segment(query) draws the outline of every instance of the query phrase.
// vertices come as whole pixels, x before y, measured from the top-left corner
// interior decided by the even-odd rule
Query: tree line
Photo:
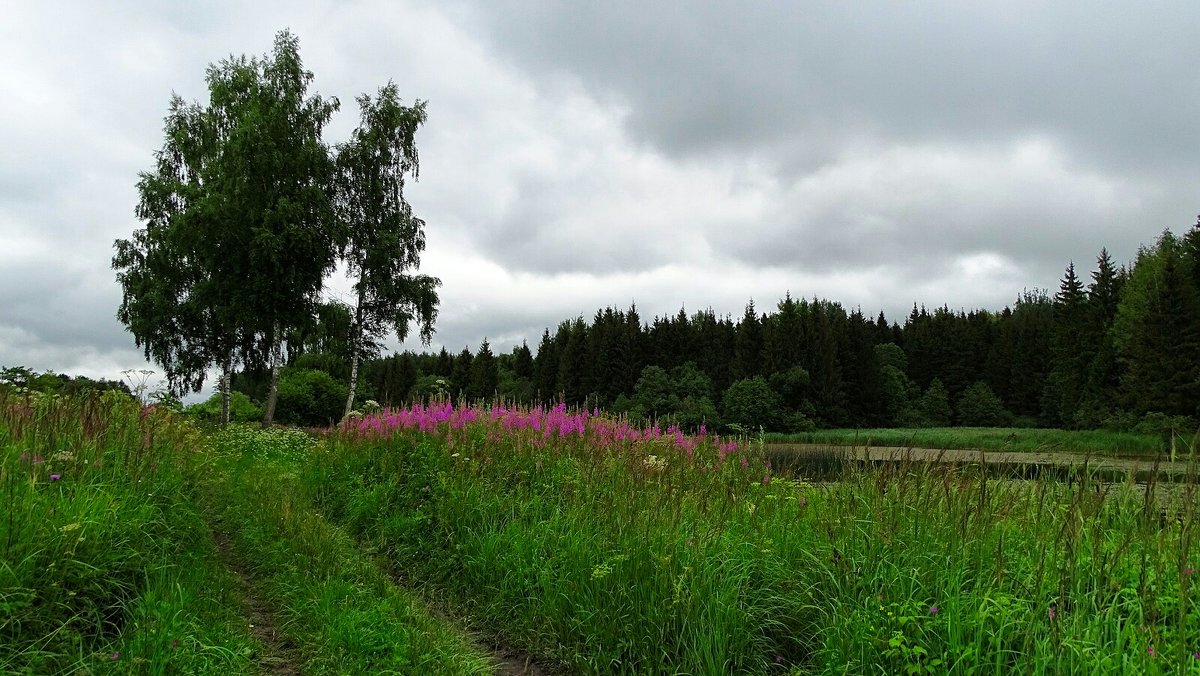
[[[901,323],[822,299],[784,298],[766,312],[750,301],[741,317],[719,316],[709,310],[643,320],[636,307],[599,309],[589,321],[577,316],[543,332],[534,352],[526,342],[498,356],[486,340],[474,351],[396,354],[367,361],[363,370],[364,387],[384,406],[437,395],[593,406],[642,418],[670,418],[685,425],[728,424],[782,431],[826,427],[1005,425],[1127,429],[1168,425],[1194,429],[1200,396],[1200,221],[1180,238],[1166,230],[1153,245],[1141,247],[1132,263],[1118,266],[1104,249],[1086,274],[1068,264],[1056,293],[1028,289],[1001,311],[914,307]],[[311,351],[294,355],[293,366],[344,374],[344,359],[314,344]]]

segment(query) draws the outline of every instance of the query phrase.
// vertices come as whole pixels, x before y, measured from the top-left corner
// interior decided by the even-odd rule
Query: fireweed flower
[[[56,473],[57,474],[50,474],[48,478],[52,481],[57,481],[61,479],[61,475]]]
[[[119,660],[120,656],[120,652],[118,651],[114,651],[116,652],[113,652],[110,658],[113,662]]]
[[[1056,616],[1056,611],[1055,609],[1052,605],[1048,610],[1048,615],[1050,619],[1054,619]]]
[[[1155,655],[1155,651],[1153,645],[1150,645],[1147,650],[1147,654],[1152,657]]]
[[[936,605],[932,606],[931,606],[929,610],[930,614],[937,614],[939,611],[938,607]]]

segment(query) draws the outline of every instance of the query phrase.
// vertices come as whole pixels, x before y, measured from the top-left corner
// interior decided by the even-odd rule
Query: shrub
[[[935,378],[919,401],[918,406],[921,416],[923,426],[934,427],[943,427],[949,424],[952,412],[949,402],[947,391],[940,379]]]
[[[1003,404],[999,397],[983,381],[977,381],[962,392],[958,405],[958,421],[960,425],[986,427],[1010,425],[1012,419],[1012,414],[1004,408]]]
[[[252,422],[263,418],[263,412],[245,393],[235,391],[230,394],[230,422]],[[217,392],[204,402],[187,406],[185,412],[202,420],[218,422],[221,418],[221,393]]]
[[[297,425],[310,426],[328,425],[339,420],[342,416],[349,388],[337,382],[328,374],[322,371],[307,369],[289,368],[284,370],[279,379],[276,417],[280,422]]]
[[[761,376],[750,379],[743,379],[732,384],[725,393],[723,401],[725,420],[729,423],[734,423],[752,431],[757,431],[760,427],[771,429],[776,427],[781,416],[780,404],[778,397]]]

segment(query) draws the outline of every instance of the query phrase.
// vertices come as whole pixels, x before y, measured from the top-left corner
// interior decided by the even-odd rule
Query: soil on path
[[[550,676],[550,672],[545,670],[533,661],[530,656],[509,652],[501,648],[494,647],[488,650],[490,654],[498,676]]]
[[[297,676],[303,673],[298,649],[277,632],[273,611],[264,601],[254,585],[253,576],[236,561],[228,536],[218,531],[214,531],[214,538],[219,556],[224,565],[237,576],[243,601],[243,613],[248,622],[251,633],[263,647],[263,651],[254,656],[254,661],[262,673],[274,676]]]

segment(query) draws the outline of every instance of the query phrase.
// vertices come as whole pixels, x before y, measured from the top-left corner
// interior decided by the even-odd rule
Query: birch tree
[[[425,244],[424,221],[415,216],[403,193],[407,176],[416,179],[420,170],[414,134],[426,118],[426,103],[418,101],[411,106],[401,105],[395,84],[388,82],[374,99],[365,94],[357,98],[362,118],[350,141],[337,148],[337,209],[345,237],[342,255],[354,282],[353,318],[349,343],[351,374],[345,414],[353,409],[360,365],[374,339],[392,330],[403,341],[414,323],[424,344],[429,344],[437,314],[439,279],[416,273]]]
[[[307,93],[314,75],[302,67],[297,38],[285,30],[276,36],[272,53],[262,58],[231,57],[207,69],[209,104],[188,103],[173,95],[164,130],[165,141],[153,170],[140,174],[137,216],[146,224],[127,240],[117,240],[113,265],[124,294],[118,315],[148,357],[163,367],[172,391],[200,391],[208,369],[215,365],[223,371],[223,418],[227,419],[229,377],[235,365],[272,367],[271,391],[264,424],[271,423],[283,337],[313,313],[325,278],[334,268],[342,239],[332,210],[333,158],[321,135],[339,102]]]

